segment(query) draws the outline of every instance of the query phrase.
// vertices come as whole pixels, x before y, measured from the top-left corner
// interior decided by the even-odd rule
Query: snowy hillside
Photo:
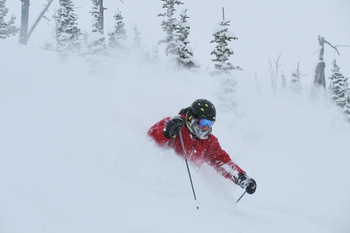
[[[323,100],[312,101],[306,96],[295,96],[287,92],[274,97],[270,95],[270,89],[262,86],[260,92],[256,92],[255,82],[246,77],[244,71],[234,74],[238,91],[231,96],[223,94],[222,82],[224,78],[210,77],[202,72],[168,71],[160,65],[146,64],[133,65],[131,61],[100,57],[88,62],[79,57],[62,62],[55,53],[2,40],[0,44],[1,57],[0,104],[0,188],[0,231],[4,233],[59,232],[90,233],[101,232],[150,232],[155,233],[206,232],[262,232],[266,233],[277,232],[350,232],[349,170],[350,164],[349,151],[350,125],[343,122],[337,110]],[[242,189],[223,178],[207,166],[191,170],[200,208],[196,210],[184,161],[171,151],[158,148],[145,134],[148,128],[163,117],[175,115],[182,107],[186,107],[197,98],[208,98],[218,107],[218,119],[213,132],[219,139],[222,146],[242,168],[258,182],[258,189],[254,195],[246,195],[238,204],[234,203],[242,193]],[[230,110],[224,98],[233,98],[238,107]]]

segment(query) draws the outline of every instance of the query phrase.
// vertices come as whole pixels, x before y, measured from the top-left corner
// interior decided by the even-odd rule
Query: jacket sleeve
[[[168,139],[164,134],[164,130],[168,122],[171,118],[172,117],[167,117],[162,120],[158,122],[149,129],[147,133],[149,136],[153,138],[158,145],[162,146],[167,145],[165,144],[173,139]],[[182,109],[178,114],[179,115],[184,119],[186,118],[186,112],[187,112],[189,108],[184,108],[186,109]]]
[[[172,140],[167,138],[166,138],[163,132],[164,129],[166,125],[170,118],[171,117],[168,117],[158,122],[149,129],[147,133],[149,136],[153,138],[158,145],[163,146],[169,141]]]
[[[213,135],[211,135],[210,138],[211,141],[208,149],[207,150],[207,154],[206,158],[209,165],[213,167],[216,171],[224,177],[231,180],[235,183],[236,183],[238,176],[238,174],[246,172],[240,168],[237,164],[233,162],[227,152],[222,149],[219,143],[217,138]]]

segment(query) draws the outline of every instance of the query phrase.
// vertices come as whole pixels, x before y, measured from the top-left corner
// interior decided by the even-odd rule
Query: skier
[[[177,135],[181,133],[182,138],[187,157],[196,167],[200,167],[205,162],[214,168],[219,173],[226,178],[231,180],[236,184],[245,189],[248,194],[252,194],[255,192],[257,185],[254,179],[250,178],[239,166],[232,161],[230,157],[221,147],[216,137],[212,134],[212,127],[216,120],[216,110],[214,105],[209,101],[205,99],[198,99],[192,103],[190,107],[185,108],[180,111],[179,114],[173,117],[167,117],[157,123],[148,130],[148,135],[153,138],[158,145],[173,148],[177,154],[184,156],[183,146],[182,148],[181,138]]]

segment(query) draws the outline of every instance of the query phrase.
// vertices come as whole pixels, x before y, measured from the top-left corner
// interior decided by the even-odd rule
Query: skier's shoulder
[[[212,143],[219,143],[218,139],[215,135],[211,134],[209,135],[208,135],[206,140],[210,141]]]
[[[218,138],[215,135],[211,134],[209,135],[208,135],[206,139],[203,139],[203,143],[207,145],[208,150],[218,150],[216,149],[221,148]]]
[[[210,140],[214,140],[218,141],[218,139],[215,135],[211,133],[211,134],[208,135],[208,138],[212,139]]]

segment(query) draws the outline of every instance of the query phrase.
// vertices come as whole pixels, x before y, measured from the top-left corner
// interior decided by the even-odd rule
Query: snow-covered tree
[[[141,34],[139,29],[137,25],[135,24],[133,28],[134,35],[133,40],[132,46],[134,50],[133,51],[135,55],[137,60],[142,63],[143,62],[149,62],[153,59],[151,59],[151,54],[149,51],[145,51],[141,41],[142,41]]]
[[[15,26],[14,25],[16,17],[13,14],[11,17],[9,21],[7,22],[6,23],[5,18],[8,12],[8,8],[5,7],[6,0],[0,0],[0,39],[4,39],[11,36],[15,36],[19,29]]]
[[[90,52],[94,54],[97,53],[103,53],[106,51],[105,36],[104,36],[102,27],[101,22],[101,18],[102,16],[100,10],[100,6],[98,0],[92,0],[93,6],[91,13],[93,17],[92,24],[92,28],[91,39],[89,43]]]
[[[154,63],[158,63],[160,59],[159,56],[159,54],[158,45],[154,45],[152,50],[151,61],[156,62]]]
[[[284,72],[282,72],[281,79],[281,84],[280,84],[282,89],[285,90],[287,87],[287,80],[284,74]]]
[[[127,36],[125,28],[125,24],[123,21],[124,17],[123,19],[122,13],[119,9],[114,15],[115,23],[114,29],[108,33],[109,39],[108,46],[112,48],[122,48],[123,46],[123,40],[124,42],[127,38]]]
[[[331,100],[333,100],[342,110],[346,106],[350,106],[349,97],[350,94],[347,80],[349,79],[347,78],[346,78],[340,73],[340,69],[335,60],[333,62],[333,66],[331,70],[332,72],[332,76],[328,78],[330,79],[330,84],[328,90]]]
[[[221,109],[225,112],[230,112],[234,111],[237,106],[237,100],[236,102],[237,92],[237,82],[234,78],[230,77],[228,77],[220,80],[221,87],[221,91],[217,93],[216,92],[216,97],[220,100],[221,104],[220,105]]]
[[[166,9],[165,13],[158,14],[159,17],[165,17],[166,19],[162,21],[161,25],[164,32],[166,32],[166,36],[165,39],[160,40],[158,44],[166,44],[166,47],[165,52],[167,56],[170,55],[176,55],[178,51],[178,48],[176,40],[176,26],[178,25],[178,21],[174,16],[175,10],[176,12],[175,5],[180,5],[184,4],[181,1],[177,0],[162,0],[160,1],[164,2],[162,8]]]
[[[177,56],[177,63],[180,67],[191,68],[195,67],[199,67],[194,60],[193,55],[192,48],[188,45],[190,42],[188,38],[188,36],[190,32],[190,26],[186,19],[190,18],[187,15],[187,9],[184,9],[180,15],[181,18],[179,22],[175,27],[176,33],[177,31],[175,40],[178,44],[177,49],[178,50],[176,54]]]
[[[349,92],[345,101],[345,104],[343,108],[343,112],[348,122],[350,122],[350,94]]]
[[[292,91],[294,93],[301,94],[302,90],[300,83],[300,76],[297,72],[294,72],[293,71],[292,76],[289,87]]]
[[[133,43],[133,47],[137,49],[141,49],[142,45],[141,47],[141,38],[140,34],[141,36],[139,29],[136,24],[135,24],[133,28],[134,34]]]
[[[232,40],[237,40],[238,38],[233,35],[228,29],[230,25],[230,21],[224,20],[222,20],[218,28],[214,34],[213,33],[214,39],[209,43],[216,43],[216,47],[215,48],[211,53],[212,56],[213,54],[216,58],[211,60],[214,62],[215,69],[221,72],[228,73],[230,73],[230,70],[240,69],[242,69],[237,66],[235,66],[229,62],[229,60],[230,56],[234,54],[233,50],[232,49],[228,47],[228,43]]]
[[[57,12],[57,13],[54,17],[56,21],[56,30],[57,52],[79,52],[81,45],[80,36],[82,35],[81,31],[78,27],[77,21],[78,17],[74,12],[74,5],[72,0],[59,0],[60,7]]]

